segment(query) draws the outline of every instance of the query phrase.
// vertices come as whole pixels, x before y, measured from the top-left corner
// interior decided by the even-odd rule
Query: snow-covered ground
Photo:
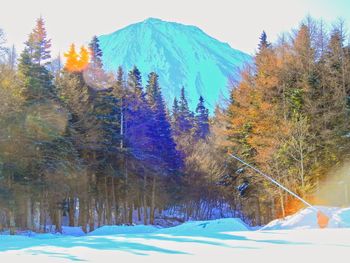
[[[107,226],[100,228],[89,234],[78,236],[80,232],[75,229],[65,229],[67,235],[39,234],[10,236],[6,235],[0,235],[0,262],[36,262],[72,262],[76,261],[89,262],[190,262],[319,262],[332,262],[339,259],[347,260],[350,250],[350,228],[339,228],[341,227],[350,226],[350,209],[325,208],[321,207],[321,211],[331,214],[330,226],[334,228],[320,229],[304,229],[315,227],[316,215],[308,209],[301,211],[295,215],[282,220],[275,220],[263,228],[257,231],[251,231],[238,219],[222,219],[207,221],[190,222],[171,228],[159,228],[152,226]],[[70,232],[76,236],[68,235]]]
[[[264,230],[299,229],[318,229],[319,227],[315,219],[317,216],[317,212],[309,208],[302,210],[295,214],[287,217],[284,219],[278,219],[274,220],[262,228]],[[328,228],[343,228],[350,227],[350,208],[326,207],[316,206],[317,209],[329,217]]]

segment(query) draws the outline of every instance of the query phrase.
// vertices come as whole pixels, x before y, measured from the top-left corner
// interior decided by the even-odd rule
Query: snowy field
[[[215,261],[226,262],[325,262],[330,263],[340,259],[344,260],[350,256],[350,228],[345,228],[350,226],[350,209],[324,208],[322,206],[321,210],[330,216],[330,227],[326,229],[318,229],[316,223],[316,214],[308,209],[303,210],[298,213],[283,220],[276,220],[259,230],[251,231],[238,219],[222,219],[207,221],[190,222],[174,227],[161,229],[151,226],[108,226],[100,228],[87,235],[83,235],[78,229],[65,228],[66,235],[40,234],[9,236],[0,234],[0,262],[80,262],[211,262]]]

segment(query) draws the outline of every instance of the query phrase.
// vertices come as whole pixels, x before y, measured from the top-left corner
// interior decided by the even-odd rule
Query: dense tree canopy
[[[344,24],[338,23],[327,32],[323,23],[308,18],[291,34],[282,36],[276,43],[270,43],[265,31],[261,35],[254,61],[242,71],[240,81],[232,88],[231,99],[226,108],[217,106],[214,117],[209,115],[205,97],[199,96],[195,113],[190,110],[186,95],[186,87],[182,87],[170,110],[165,103],[158,74],[151,71],[144,83],[137,65],[130,69],[119,67],[117,72],[104,72],[102,60],[103,54],[96,36],[92,38],[88,48],[81,47],[78,51],[73,43],[65,55],[64,67],[59,57],[52,61],[50,51],[51,42],[47,37],[44,20],[39,17],[17,61],[15,49],[8,49],[1,30],[0,35],[0,230],[9,229],[13,234],[16,229],[29,229],[37,231],[62,231],[62,225],[79,226],[86,232],[105,224],[162,224],[191,219],[203,219],[218,216],[239,216],[248,223],[260,225],[274,218],[287,215],[299,208],[291,197],[228,157],[227,153],[234,153],[271,175],[277,180],[306,199],[313,200],[323,181],[327,179],[330,170],[349,159],[349,139],[350,47],[345,41]]]

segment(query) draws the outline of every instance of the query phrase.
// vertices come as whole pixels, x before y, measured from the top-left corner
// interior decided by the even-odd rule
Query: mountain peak
[[[169,22],[156,18],[149,18],[141,22],[130,25],[111,34],[99,37],[101,48],[103,52],[103,63],[106,70],[115,72],[120,64],[127,73],[135,64],[142,73],[143,84],[147,84],[147,75],[153,71],[157,72],[164,97],[170,108],[175,97],[180,95],[180,88],[184,85],[191,109],[195,110],[200,94],[204,97],[207,106],[212,114],[216,104],[220,102],[220,98],[229,98],[229,91],[227,87],[228,79],[239,79],[239,71],[246,62],[251,60],[250,56],[238,50],[232,48],[226,43],[221,42],[211,37],[195,26],[189,26],[174,22]]]
[[[150,17],[146,19],[142,22],[145,23],[152,23],[167,22],[165,21],[164,21],[158,18]]]

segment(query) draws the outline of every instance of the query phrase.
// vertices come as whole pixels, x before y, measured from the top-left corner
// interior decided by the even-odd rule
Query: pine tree
[[[51,57],[50,52],[51,44],[51,40],[47,39],[47,35],[44,21],[42,17],[40,17],[36,22],[36,26],[31,33],[27,42],[25,43],[34,64],[42,65],[46,65],[50,62],[48,61]]]
[[[100,50],[99,39],[96,37],[98,36],[94,36],[91,41],[89,45],[90,50],[91,54],[91,60],[90,64],[91,64],[93,68],[103,68],[102,57],[103,54],[101,48]]]
[[[125,83],[124,79],[124,75],[123,68],[120,66],[119,65],[117,72],[117,84],[120,88],[124,87],[125,84],[124,81]]]
[[[112,163],[118,153],[117,149],[117,145],[120,145],[120,111],[118,98],[114,96],[113,92],[113,88],[107,88],[109,89],[97,90],[93,96],[92,107],[92,115],[96,120],[96,125],[98,129],[98,146],[97,150],[99,154],[99,158],[104,161],[100,164],[102,168],[101,169],[107,165],[109,161]]]
[[[175,170],[180,167],[180,162],[179,155],[176,150],[176,145],[172,137],[171,131],[171,127],[168,119],[167,119],[165,103],[164,102],[158,80],[158,75],[153,72],[148,75],[148,84],[146,88],[146,96],[148,104],[151,110],[151,124],[150,133],[152,138],[153,153],[155,156],[159,156],[169,169]]]
[[[258,44],[258,48],[260,52],[265,49],[269,48],[271,44],[271,42],[270,44],[267,40],[267,35],[265,31],[263,31],[259,39],[260,39],[260,43]]]
[[[132,92],[136,95],[140,97],[142,99],[144,99],[144,94],[142,86],[142,79],[141,74],[139,70],[135,65],[132,70],[129,72],[128,77],[128,86],[131,91]]]
[[[78,72],[79,70],[79,65],[78,67],[79,61],[79,56],[77,52],[76,53],[75,45],[73,44],[71,44],[68,52],[64,53],[64,55],[66,58],[66,62],[64,66],[64,69],[71,72]]]
[[[120,117],[120,145],[120,149],[124,148],[125,132],[125,128],[126,128],[125,124],[126,96],[126,92],[127,92],[125,83],[124,76],[123,68],[119,65],[117,73],[117,78],[114,86],[113,93],[114,91],[114,96],[119,99]]]
[[[176,125],[179,132],[184,134],[188,134],[192,133],[192,131],[194,123],[194,118],[193,114],[190,110],[188,104],[185,94],[185,90],[182,86],[179,103],[178,120]]]
[[[195,134],[196,138],[201,139],[205,139],[206,137],[209,133],[209,115],[208,110],[205,106],[204,104],[204,100],[202,96],[200,96],[199,101],[199,102],[196,109],[195,124]]]
[[[179,107],[177,98],[175,96],[174,100],[171,113],[171,121],[173,133],[174,137],[179,136],[180,133],[177,128],[178,128],[177,126],[179,115]]]
[[[82,46],[81,45],[79,56],[78,67],[80,71],[83,71],[88,67],[90,59],[90,55],[89,51],[86,47]]]
[[[73,72],[81,72],[85,70],[88,66],[90,61],[90,54],[87,48],[83,46],[81,46],[79,54],[77,52],[74,44],[71,44],[70,48],[68,52],[64,53],[64,55],[66,58],[66,62],[64,68],[66,71]]]
[[[45,66],[48,62],[44,62],[50,57],[50,52],[47,48],[49,47],[48,42],[46,38],[45,28],[42,28],[43,24],[41,23],[42,19],[39,19],[38,25],[39,29],[35,28],[30,36],[22,53],[20,57],[19,63],[18,67],[20,76],[23,82],[23,86],[22,91],[24,95],[27,99],[27,103],[35,103],[40,100],[49,99],[47,98],[53,99],[57,96],[56,92],[52,83],[53,78],[50,73]]]
[[[150,149],[152,148],[151,144],[151,140],[149,136],[149,131],[150,127],[149,122],[149,112],[150,110],[146,100],[142,85],[141,73],[135,65],[128,75],[126,95],[124,99],[125,111],[125,137],[127,138],[128,146],[133,150],[134,154],[138,156],[138,158],[146,158],[149,154]]]

